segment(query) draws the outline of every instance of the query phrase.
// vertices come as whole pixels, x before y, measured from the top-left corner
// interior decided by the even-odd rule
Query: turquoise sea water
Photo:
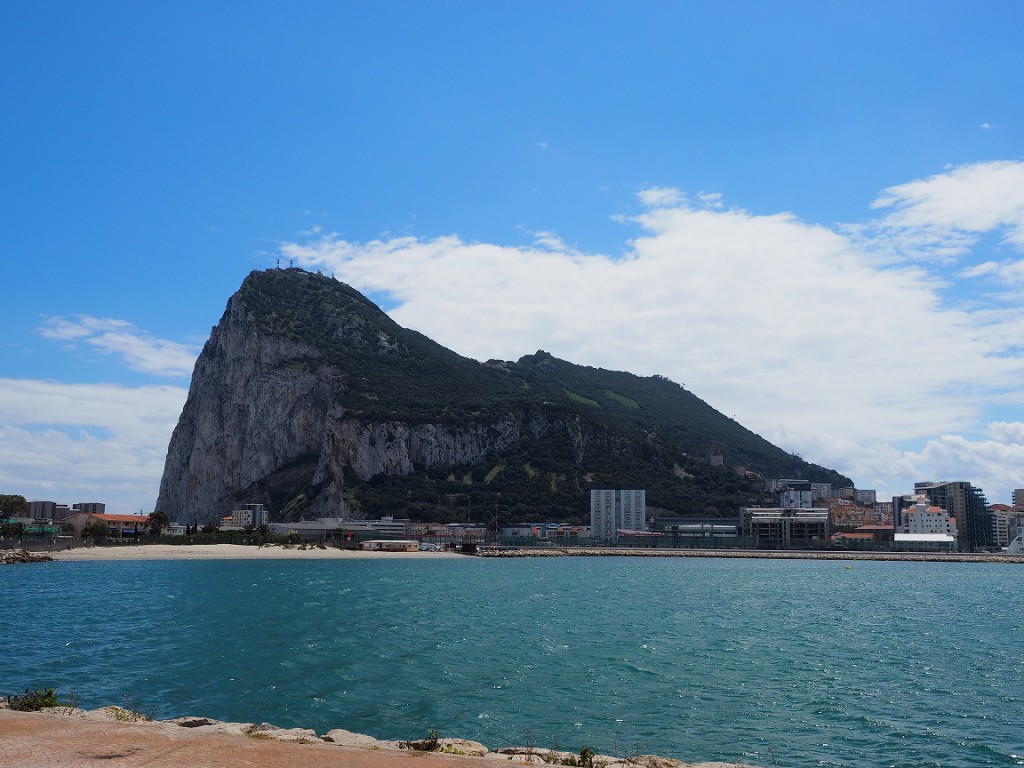
[[[0,568],[0,692],[56,686],[60,695],[75,694],[86,708],[130,700],[162,718],[190,715],[327,730],[335,726],[388,739],[423,737],[428,730],[480,740],[491,747],[532,742],[537,746],[625,754],[640,750],[688,760],[740,760],[767,766],[1024,766],[1024,568],[1009,565],[912,563],[801,561],[620,558],[405,560],[68,562]]]

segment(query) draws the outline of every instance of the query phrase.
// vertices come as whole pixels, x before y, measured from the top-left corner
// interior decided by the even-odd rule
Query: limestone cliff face
[[[228,514],[240,502],[259,502],[269,505],[276,514],[289,505],[299,504],[305,517],[350,515],[344,496],[346,470],[365,481],[379,474],[402,475],[421,467],[474,464],[489,452],[502,449],[518,441],[526,432],[537,437],[551,426],[545,419],[512,413],[494,422],[457,427],[439,424],[368,420],[353,416],[334,399],[347,388],[346,372],[330,365],[316,365],[315,373],[309,369],[324,356],[322,350],[267,331],[250,317],[250,310],[240,295],[234,295],[198,359],[186,403],[170,443],[156,508],[167,512],[173,521],[211,523]],[[370,353],[387,356],[394,344],[383,339]],[[335,329],[333,336],[344,336],[344,330]]]
[[[222,319],[205,346],[195,368],[188,398],[169,446],[157,506],[178,521],[211,522],[229,513],[244,491],[284,466],[320,450],[331,405],[330,379],[287,367],[288,361],[304,357],[317,357],[317,351],[262,332],[248,320],[240,298],[233,296]]]

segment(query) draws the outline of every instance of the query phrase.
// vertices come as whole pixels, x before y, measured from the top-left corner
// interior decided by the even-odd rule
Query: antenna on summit
[[[278,257],[277,262],[277,269],[280,269],[280,260]]]

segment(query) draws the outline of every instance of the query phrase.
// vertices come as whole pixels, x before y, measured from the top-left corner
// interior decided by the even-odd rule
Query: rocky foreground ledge
[[[584,754],[528,747],[503,747],[492,751],[478,742],[448,738],[429,738],[418,741],[386,741],[336,728],[320,736],[310,729],[286,729],[267,724],[223,722],[201,717],[185,717],[162,721],[147,720],[143,714],[113,706],[90,711],[61,707],[35,712],[19,712],[0,708],[0,767],[39,768],[59,765],[68,768],[186,768],[215,764],[223,768],[270,768],[285,765],[301,765],[305,768],[395,768],[414,758],[411,768],[484,768],[480,760],[545,765],[581,765],[590,768],[747,768],[733,764],[709,762],[694,764],[647,754],[624,757]]]
[[[45,562],[54,560],[51,556],[45,553],[30,552],[21,548],[20,550],[0,550],[0,565],[7,564]]]

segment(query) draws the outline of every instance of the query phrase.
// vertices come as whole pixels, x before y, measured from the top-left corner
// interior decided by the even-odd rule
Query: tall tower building
[[[1024,511],[1024,489],[1014,489],[1012,496],[1012,506],[1014,511]]]
[[[914,492],[927,497],[930,504],[946,510],[951,517],[955,518],[958,534],[958,545],[963,550],[970,551],[980,547],[990,547],[994,545],[988,504],[981,490],[964,481],[955,482],[916,482]]]
[[[596,540],[609,541],[617,541],[619,530],[646,530],[646,510],[645,489],[622,489],[611,487],[602,487],[591,489],[591,537]]]

